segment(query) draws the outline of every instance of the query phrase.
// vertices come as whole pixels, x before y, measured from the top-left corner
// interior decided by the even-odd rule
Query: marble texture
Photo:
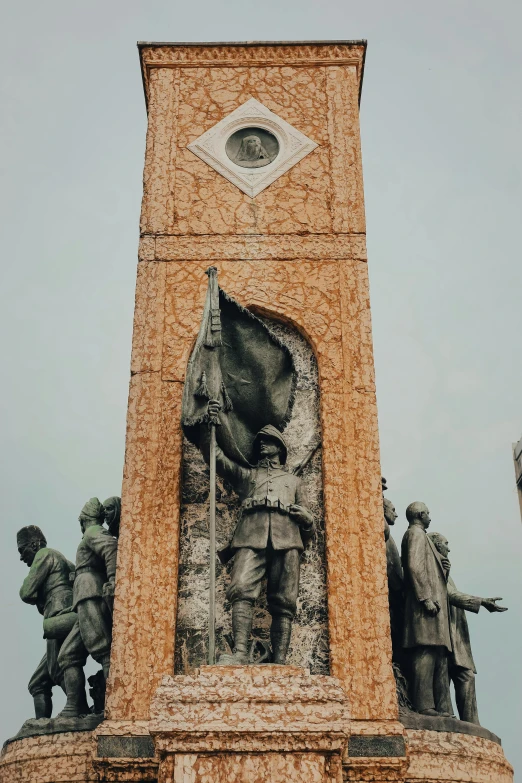
[[[422,730],[405,730],[410,765],[406,777],[406,783],[480,783],[513,783],[513,769],[506,759],[500,745],[483,738],[454,733],[445,733]]]
[[[246,307],[290,325],[307,338],[317,360],[319,382],[330,656],[330,671],[342,681],[356,719],[394,726],[398,715],[391,661],[375,391],[374,383],[357,101],[363,64],[364,43],[345,44],[150,46],[140,47],[149,112],[142,215],[142,229],[124,479],[117,593],[115,600],[113,655],[106,707],[111,720],[148,720],[152,696],[163,674],[172,673],[178,612],[177,596],[180,532],[180,487],[182,452],[180,401],[187,361],[199,326],[206,285],[205,268],[216,265],[222,287]],[[252,96],[314,140],[320,146],[252,201],[191,153],[185,146]]]
[[[208,502],[209,472],[198,450],[184,438],[183,449],[181,520],[175,672],[185,674],[207,662],[209,566]],[[313,674],[329,674],[324,512],[322,486],[322,463],[320,447],[302,474],[306,483],[310,508],[315,517],[316,531],[302,558],[298,609],[293,628],[288,664],[309,668]],[[291,419],[284,433],[289,446],[289,468],[301,462],[321,439],[317,362],[308,341],[296,329],[263,317],[265,323],[288,347],[293,354],[297,372],[296,396]],[[216,530],[218,547],[226,545],[231,538],[239,512],[238,499],[230,486],[218,478]],[[217,651],[229,652],[227,638],[231,639],[231,608],[225,597],[232,561],[227,566],[217,565],[217,591],[216,629]],[[266,609],[266,579],[262,596],[255,609],[253,637],[268,643],[271,618]]]
[[[92,732],[64,733],[28,738],[12,742],[4,747],[0,756],[0,779],[2,783],[90,783],[99,780],[92,763],[93,749]]]
[[[188,676],[165,677],[157,691],[152,704],[150,729],[160,756],[159,782],[165,783],[254,783],[258,781],[280,783],[290,780],[297,783],[342,783],[342,752],[347,743],[349,728],[349,712],[346,696],[337,679],[326,676],[314,676],[299,667],[269,665],[248,667],[206,666]]]

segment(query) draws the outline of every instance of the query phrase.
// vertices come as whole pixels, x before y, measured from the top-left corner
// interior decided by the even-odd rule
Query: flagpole
[[[210,421],[210,497],[209,521],[210,541],[210,574],[209,597],[209,632],[208,661],[209,665],[215,664],[215,620],[216,598],[216,439],[215,424]]]

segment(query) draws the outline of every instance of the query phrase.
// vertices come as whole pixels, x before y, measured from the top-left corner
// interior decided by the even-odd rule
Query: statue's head
[[[114,496],[107,499],[103,502],[104,514],[104,520],[111,534],[112,535],[117,538],[119,534],[120,519],[121,513],[121,497]]]
[[[94,497],[87,501],[83,507],[78,518],[83,533],[89,527],[95,525],[100,525],[104,522],[105,510],[99,499]]]
[[[441,534],[437,532],[433,532],[428,534],[431,540],[442,557],[447,557],[450,551],[447,539]]]
[[[30,525],[22,528],[17,534],[17,545],[20,556],[20,560],[31,566],[34,560],[36,553],[41,549],[47,546],[46,538],[40,528],[34,525]]]
[[[431,521],[428,508],[423,502],[413,502],[406,508],[406,517],[410,525],[415,523],[419,523],[426,529],[428,528]]]
[[[286,463],[288,449],[282,433],[275,427],[271,425],[267,425],[260,430],[257,434],[254,441],[253,448],[254,455],[256,460],[265,458],[272,459],[277,456],[282,465]]]
[[[384,515],[385,519],[389,525],[394,525],[396,520],[398,516],[396,512],[395,508],[392,502],[388,499],[384,497],[383,502]]]

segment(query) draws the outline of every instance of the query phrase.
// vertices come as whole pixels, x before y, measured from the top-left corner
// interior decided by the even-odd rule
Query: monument
[[[483,727],[452,717],[435,704],[435,692],[450,669],[443,664],[452,649],[448,595],[448,571],[435,545],[420,527],[402,561],[387,527],[397,516],[392,504],[385,506],[385,537],[372,347],[359,124],[359,106],[366,49],[365,41],[219,44],[139,44],[148,122],[121,517],[119,497],[88,501],[81,515],[83,538],[78,550],[72,598],[69,591],[65,608],[78,615],[58,651],[58,671],[45,688],[64,682],[68,699],[65,716],[39,718],[6,743],[0,762],[2,782],[125,781],[156,783],[341,783],[345,781],[455,781],[511,783],[513,776],[497,737]],[[410,595],[419,566],[413,577],[408,552],[415,550],[432,555],[438,595]],[[90,716],[81,715],[86,686],[79,675],[69,687],[61,677],[89,654],[103,667],[89,681],[94,704]],[[431,646],[414,622],[421,599],[439,631],[426,675],[425,656],[407,651]],[[399,699],[399,681],[410,698]],[[415,521],[427,508],[408,513]]]

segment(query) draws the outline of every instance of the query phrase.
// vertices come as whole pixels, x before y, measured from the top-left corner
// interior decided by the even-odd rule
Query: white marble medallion
[[[301,160],[319,145],[274,113],[256,99],[251,98],[203,134],[188,146],[188,149],[245,193],[253,198]]]

